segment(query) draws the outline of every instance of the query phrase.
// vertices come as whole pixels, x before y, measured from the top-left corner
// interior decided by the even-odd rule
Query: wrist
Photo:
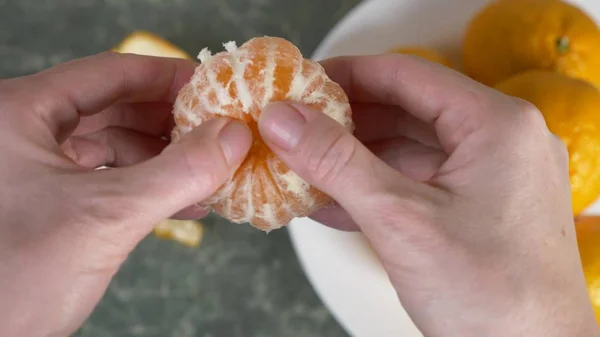
[[[564,291],[549,292],[537,299],[527,296],[511,300],[507,296],[502,300],[495,296],[489,296],[486,302],[475,302],[467,300],[468,295],[463,297],[464,302],[457,306],[457,303],[448,303],[433,310],[429,310],[426,316],[419,315],[411,316],[425,337],[446,337],[450,336],[473,337],[511,337],[516,336],[539,337],[600,337],[600,329],[586,291]],[[460,312],[460,316],[448,314],[453,311]]]

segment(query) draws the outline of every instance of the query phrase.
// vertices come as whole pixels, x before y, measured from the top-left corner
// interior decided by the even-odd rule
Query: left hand
[[[80,326],[101,298],[114,274],[137,243],[150,233],[155,224],[179,212],[179,218],[198,218],[205,214],[204,210],[191,206],[212,194],[232,174],[246,155],[251,143],[251,133],[244,124],[224,118],[204,124],[171,146],[166,138],[172,127],[171,106],[180,88],[191,76],[196,65],[191,61],[106,53],[65,64],[32,76],[0,81],[0,247],[0,336],[67,336]],[[104,170],[94,170],[100,166],[112,167]]]

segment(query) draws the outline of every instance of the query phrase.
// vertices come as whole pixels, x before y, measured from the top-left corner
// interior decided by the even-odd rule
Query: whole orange
[[[577,216],[600,196],[600,90],[586,82],[556,73],[540,70],[531,70],[512,77],[500,83],[495,87],[500,91],[512,96],[519,97],[532,103],[540,109],[550,130],[564,141],[569,152],[569,170],[572,193],[573,213]]]
[[[391,53],[404,54],[408,54],[423,58],[432,62],[438,63],[443,65],[447,67],[453,68],[453,65],[450,60],[440,53],[435,50],[429,48],[414,46],[408,46],[404,47],[398,47],[390,51]]]
[[[569,76],[586,80],[596,85],[600,85],[600,31],[596,23],[584,12],[574,5],[558,0],[496,0],[478,13],[469,24],[463,44],[463,63],[465,72],[473,78],[487,85],[493,85],[510,76],[529,69],[542,69],[555,71]]]

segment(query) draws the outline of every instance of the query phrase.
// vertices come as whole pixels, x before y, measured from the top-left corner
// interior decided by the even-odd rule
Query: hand
[[[259,129],[266,142],[288,165],[308,182],[332,196],[340,206],[315,215],[318,219],[336,227],[350,228],[356,224],[370,242],[384,265],[403,305],[426,337],[449,336],[590,336],[598,334],[579,259],[570,202],[567,152],[559,139],[550,133],[540,112],[528,103],[499,93],[448,69],[408,56],[388,55],[332,59],[323,63],[333,80],[341,84],[349,95],[356,115],[357,136],[366,146],[325,115],[302,106],[277,103],[267,108],[259,120]],[[338,223],[343,217],[347,224]]]
[[[0,336],[67,336],[80,326],[100,299],[112,277],[133,247],[150,232],[155,224],[179,212],[179,216],[195,218],[205,214],[204,210],[189,206],[211,195],[238,167],[250,147],[251,133],[243,123],[227,120],[215,120],[204,124],[172,146],[165,139],[172,126],[171,105],[180,88],[193,73],[195,65],[189,61],[108,53],[65,64],[35,75],[0,82],[0,219]],[[98,166],[112,166],[108,169],[94,170]]]

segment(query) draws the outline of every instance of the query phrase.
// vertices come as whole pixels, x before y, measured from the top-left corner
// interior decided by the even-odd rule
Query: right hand
[[[327,72],[350,96],[357,124],[357,135],[371,144],[366,146],[327,116],[302,106],[276,102],[264,111],[259,122],[261,134],[272,150],[306,181],[333,197],[340,207],[320,212],[316,218],[337,228],[358,226],[371,243],[386,269],[404,307],[425,336],[545,336],[598,336],[598,330],[591,307],[579,258],[571,209],[567,151],[562,142],[549,131],[540,112],[525,101],[509,97],[446,68],[405,55],[389,55],[331,59],[323,63]]]

